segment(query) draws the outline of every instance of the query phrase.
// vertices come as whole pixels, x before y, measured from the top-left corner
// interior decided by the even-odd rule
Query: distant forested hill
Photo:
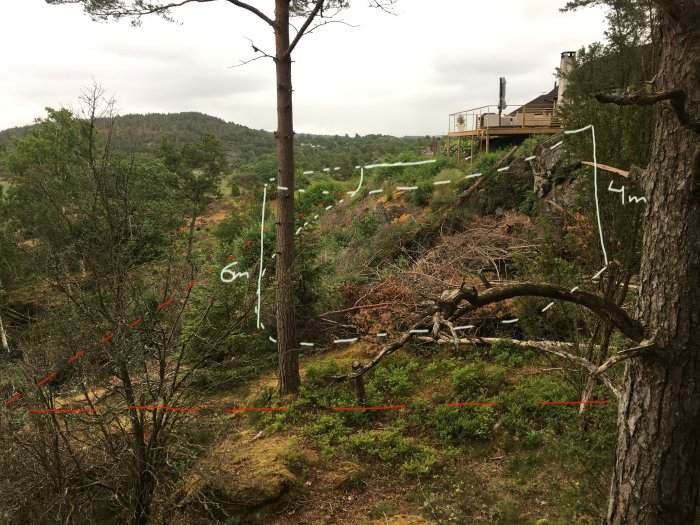
[[[113,144],[116,149],[141,152],[156,150],[163,141],[167,139],[177,144],[196,142],[202,133],[211,133],[223,142],[234,169],[247,172],[276,173],[275,141],[272,132],[253,129],[198,112],[131,114],[117,117]],[[296,137],[296,165],[303,169],[315,170],[331,166],[350,168],[356,165],[369,163],[389,155],[408,154],[419,155],[429,150],[431,142],[429,138],[398,138],[384,135],[350,136],[317,135],[300,133]],[[0,146],[12,147],[11,136],[25,136],[33,126],[29,125],[0,131]]]

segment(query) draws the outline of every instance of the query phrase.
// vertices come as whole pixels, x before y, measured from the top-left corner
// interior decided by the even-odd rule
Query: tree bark
[[[294,140],[292,100],[291,56],[287,52],[290,46],[289,23],[289,0],[275,0],[275,18],[274,25],[276,49],[277,116],[278,128],[275,134],[276,138],[278,159],[278,186],[287,189],[278,191],[277,206],[277,244],[276,271],[277,293],[277,336],[279,368],[278,390],[280,395],[296,393],[300,385],[300,379],[296,341],[293,270],[294,256],[294,158],[293,144]]]
[[[191,255],[193,246],[193,240],[195,232],[196,227],[197,213],[193,211],[190,223],[188,242],[187,250],[186,255],[186,260],[188,263],[191,259]]]
[[[0,316],[0,345],[2,346],[3,350],[9,354],[10,354],[10,350],[8,342],[6,333],[2,322],[2,318]],[[2,291],[2,284],[0,281],[0,291]]]
[[[0,316],[0,344],[5,352],[10,353],[10,350],[5,330],[2,322],[2,318]]]
[[[619,405],[617,452],[608,504],[607,524],[687,525],[693,523],[696,515],[700,477],[700,280],[700,142],[700,136],[681,122],[669,103],[661,102],[655,129],[655,141],[650,163],[643,173],[641,184],[648,201],[645,217],[637,317],[659,350],[653,355],[631,359],[627,364],[622,398]],[[700,4],[695,0],[668,0],[659,3],[662,7],[662,41],[659,71],[655,81],[655,90],[681,89],[687,96],[686,107],[697,121],[700,104]]]

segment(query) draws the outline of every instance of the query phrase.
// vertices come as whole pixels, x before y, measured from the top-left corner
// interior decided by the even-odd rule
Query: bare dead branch
[[[695,120],[686,112],[686,104],[687,96],[684,90],[677,89],[674,89],[648,94],[620,95],[606,94],[598,94],[594,97],[600,102],[605,103],[612,103],[617,105],[626,106],[632,105],[639,106],[653,105],[664,100],[669,100],[672,108],[681,124],[688,129],[696,133],[700,134],[700,120]]]
[[[369,305],[361,305],[339,310],[331,311],[314,316],[318,318],[322,317],[355,311],[359,310],[381,308],[385,308],[399,305],[406,306],[418,306],[414,304],[412,305],[402,303],[398,303],[396,301],[388,302]]]
[[[258,48],[250,38],[244,37],[250,42],[252,50],[256,53],[260,53],[260,55],[248,60],[240,60],[238,64],[231,66],[227,66],[230,68],[240,67],[247,64],[263,58],[269,58],[276,62],[276,58],[272,55],[269,54]]]
[[[605,320],[609,321],[624,334],[635,342],[641,342],[644,337],[644,331],[642,325],[637,321],[631,318],[621,307],[594,294],[580,290],[572,292],[565,288],[547,284],[525,282],[491,288],[480,295],[475,288],[454,293],[452,301],[444,305],[449,309],[454,308],[456,301],[466,300],[469,304],[454,309],[452,313],[446,317],[450,320],[456,319],[468,312],[493,303],[517,297],[528,296],[543,297],[575,303],[586,307]]]
[[[597,167],[599,169],[620,175],[627,178],[629,177],[629,172],[613,167],[603,164],[599,163],[595,163],[587,161],[581,161],[581,164],[593,167]]]
[[[305,35],[309,35],[311,34],[321,27],[331,24],[339,24],[344,25],[348,27],[354,28],[361,27],[358,25],[352,24],[344,20],[327,20],[323,19],[325,20],[319,22],[308,30],[306,30]]]
[[[260,10],[253,6],[239,0],[226,0],[231,4],[249,11],[257,16],[268,24],[272,27],[274,27],[274,23],[272,19],[264,14]],[[205,0],[203,1],[209,1]]]
[[[390,8],[391,5],[394,5],[395,0],[370,0],[369,5],[371,7],[377,8],[383,11],[388,14],[396,16],[396,13],[392,10]]]
[[[283,60],[289,58],[292,52],[315,18],[323,6],[325,0],[317,0],[312,10],[309,14],[293,40],[284,54],[281,58]]]

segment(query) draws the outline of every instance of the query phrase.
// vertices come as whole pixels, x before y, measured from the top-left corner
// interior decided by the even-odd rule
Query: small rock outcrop
[[[176,498],[176,505],[180,508],[200,509],[214,515],[244,515],[282,499],[297,482],[297,478],[288,469],[285,459],[290,447],[290,442],[282,438],[266,438],[244,446],[226,439],[203,460],[191,470]]]

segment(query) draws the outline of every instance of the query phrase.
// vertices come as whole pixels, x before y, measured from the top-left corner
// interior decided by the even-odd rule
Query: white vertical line
[[[604,258],[605,266],[608,266],[608,258],[604,242],[604,238],[603,234],[599,200],[598,189],[597,149],[596,142],[595,129],[593,125],[591,125],[592,138],[593,144],[594,181],[595,197],[596,211],[600,240]]]
[[[260,265],[258,281],[257,292],[258,301],[257,310],[257,328],[261,328],[261,287],[263,271],[264,242],[264,231],[265,209],[267,186],[265,184],[264,189],[262,208],[262,213],[260,233]]]
[[[358,186],[352,193],[352,197],[354,197],[359,191],[363,183],[364,175],[364,166],[359,166],[359,167],[361,171],[361,176],[360,181]],[[356,169],[358,168],[357,166]]]

